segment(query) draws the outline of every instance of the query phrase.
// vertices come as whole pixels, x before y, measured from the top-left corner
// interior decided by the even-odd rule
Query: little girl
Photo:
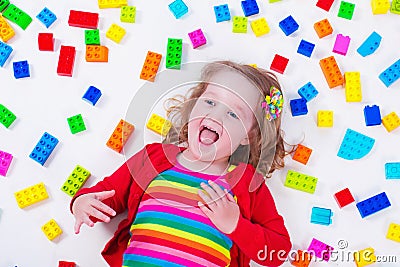
[[[291,242],[282,217],[278,214],[271,194],[266,186],[264,177],[270,177],[274,170],[283,167],[285,152],[280,128],[283,99],[279,85],[274,75],[262,69],[226,61],[209,63],[203,69],[201,82],[189,91],[189,96],[180,101],[176,97],[168,112],[174,126],[169,132],[163,143],[148,144],[128,160],[110,176],[90,188],[82,188],[71,201],[71,209],[76,219],[75,232],[79,233],[82,223],[92,227],[96,221],[109,222],[111,217],[128,209],[128,216],[120,223],[116,232],[101,253],[111,267],[124,266],[249,266],[250,260],[269,266],[280,266],[291,248]]]

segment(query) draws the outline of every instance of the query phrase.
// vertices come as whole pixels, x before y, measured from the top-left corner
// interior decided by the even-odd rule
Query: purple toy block
[[[12,160],[13,156],[10,154],[6,152],[0,150],[0,175],[5,176],[8,170]]]
[[[201,29],[200,29],[193,31],[188,34],[191,41],[194,49],[205,44],[206,44],[206,39]]]
[[[309,252],[314,251],[316,257],[321,258],[325,261],[329,261],[331,254],[331,253],[334,248],[314,238],[313,239],[308,249]]]
[[[340,54],[345,56],[347,53],[350,41],[351,40],[349,36],[344,36],[341,34],[337,34],[336,39],[333,50],[333,52]]]

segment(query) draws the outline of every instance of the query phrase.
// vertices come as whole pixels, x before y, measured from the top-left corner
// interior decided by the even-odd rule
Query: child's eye
[[[206,99],[205,101],[204,99],[205,103],[206,103],[210,105],[215,106],[215,102],[211,100]]]
[[[237,119],[238,119],[238,117],[234,112],[230,111],[228,113],[232,118]]]

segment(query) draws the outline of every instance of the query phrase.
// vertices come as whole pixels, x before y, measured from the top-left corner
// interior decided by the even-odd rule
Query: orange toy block
[[[148,51],[142,70],[140,75],[140,79],[147,80],[153,82],[157,73],[159,66],[161,61],[162,55],[154,52]]]
[[[134,126],[131,124],[121,119],[106,144],[108,147],[114,150],[119,153],[120,153],[123,147],[126,143],[130,136],[134,130]]]
[[[85,58],[87,62],[108,62],[108,48],[104,46],[94,45],[86,45],[86,54]]]
[[[343,85],[344,81],[343,75],[342,74],[338,66],[334,57],[335,56],[331,56],[327,58],[321,59],[319,63],[322,71],[329,86],[329,88],[333,88],[340,85]]]
[[[312,254],[308,252],[300,250],[298,250],[298,251],[295,258],[292,262],[291,264],[294,266],[299,267],[308,267],[312,258]]]
[[[312,149],[309,148],[300,144],[297,147],[295,152],[292,158],[297,161],[305,165],[306,165],[312,152]]]
[[[12,38],[15,34],[14,30],[12,28],[3,17],[0,13],[0,38],[5,42],[6,42]]]
[[[326,19],[322,19],[324,20],[319,21],[314,24],[314,28],[316,32],[320,39],[321,38],[322,38],[331,34],[332,34],[333,30],[328,20]]]

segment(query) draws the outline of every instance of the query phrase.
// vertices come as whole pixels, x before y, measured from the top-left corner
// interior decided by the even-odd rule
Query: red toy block
[[[297,147],[295,152],[292,158],[297,161],[306,165],[312,152],[312,149],[309,148],[300,144]]]
[[[83,12],[83,11],[70,10],[70,12],[68,22],[69,26],[70,26],[93,29],[97,29],[98,25],[99,15],[98,13]]]
[[[344,189],[334,194],[335,199],[340,208],[342,208],[347,205],[355,201],[349,189],[347,188]]]
[[[270,67],[270,69],[280,73],[283,74],[289,61],[290,60],[286,58],[277,54],[275,54],[274,58]]]
[[[69,46],[61,46],[60,52],[57,69],[57,74],[61,76],[67,76],[72,77],[73,68],[74,64],[75,56],[76,50],[75,52],[75,47]]]
[[[53,33],[39,33],[38,36],[38,42],[39,50],[42,51],[54,51],[54,42]]]
[[[58,267],[76,267],[76,263],[75,262],[59,261],[59,263]]]
[[[335,0],[318,0],[317,4],[316,5],[316,6],[321,8],[322,9],[323,9],[328,12],[329,12],[330,9],[334,1]]]

